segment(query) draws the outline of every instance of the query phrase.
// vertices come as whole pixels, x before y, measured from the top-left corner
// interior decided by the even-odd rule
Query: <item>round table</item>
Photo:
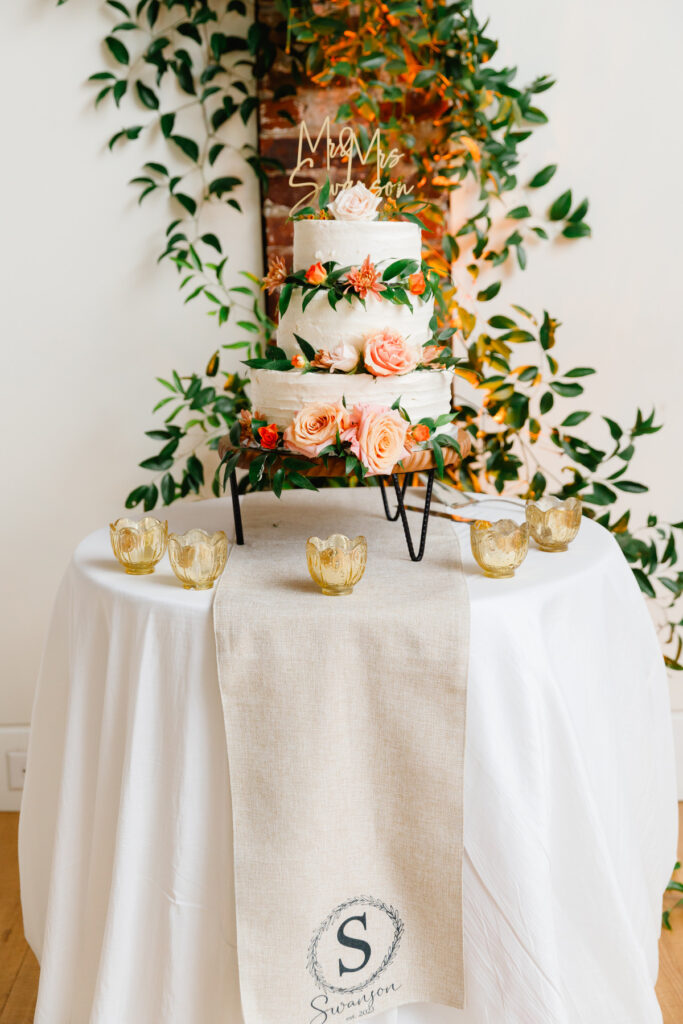
[[[675,860],[676,810],[672,739],[665,670],[646,606],[612,535],[587,519],[568,553],[544,554],[533,547],[514,580],[485,580],[471,558],[467,527],[456,523],[471,602],[465,789],[464,928],[467,1005],[463,1011],[416,1003],[374,1018],[384,1024],[651,1024],[662,1021],[654,993],[662,894]],[[26,936],[42,965],[35,1024],[241,1024],[237,962],[228,763],[217,675],[212,614],[213,592],[184,592],[164,560],[151,577],[129,577],[115,563],[104,528],[84,540],[73,556],[56,601],[35,702],[20,831],[21,884]],[[212,500],[172,506],[167,512],[171,530],[230,528],[229,502]],[[488,518],[511,516],[511,508],[485,502],[480,513]],[[405,573],[424,571],[406,557]]]

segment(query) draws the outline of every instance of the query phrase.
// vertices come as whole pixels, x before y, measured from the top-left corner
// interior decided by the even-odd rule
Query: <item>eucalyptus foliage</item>
[[[554,81],[545,75],[522,87],[515,68],[495,64],[497,45],[473,10],[472,0],[372,0],[292,3],[282,0],[253,9],[241,0],[140,0],[135,4],[106,0],[111,25],[104,41],[108,66],[92,76],[96,104],[113,103],[126,119],[109,141],[110,149],[158,132],[164,142],[168,159],[145,163],[133,181],[141,199],[164,196],[173,209],[159,257],[176,265],[185,302],[203,298],[219,325],[228,324],[229,342],[217,345],[203,372],[159,378],[164,394],[155,408],[164,423],[147,434],[161,449],[140,464],[153,475],[127,497],[127,506],[167,504],[204,484],[206,455],[247,404],[243,377],[220,369],[223,349],[242,349],[247,359],[264,358],[275,327],[262,310],[259,279],[246,274],[242,285],[227,287],[223,281],[226,258],[218,235],[204,228],[213,203],[241,210],[235,194],[247,174],[255,174],[264,190],[276,164],[247,144],[237,153],[228,141],[232,124],[249,124],[257,111],[257,84],[278,60],[276,100],[294,96],[300,88],[346,86],[346,98],[337,111],[337,120],[360,126],[367,140],[379,126],[385,143],[409,154],[416,199],[427,201],[423,216],[428,238],[427,264],[442,282],[437,292],[438,331],[455,328],[462,361],[455,371],[470,383],[472,398],[455,409],[475,440],[474,453],[465,459],[451,483],[466,490],[581,496],[588,514],[614,533],[644,593],[667,607],[668,666],[681,669],[681,631],[674,607],[683,590],[683,573],[677,570],[676,524],[661,523],[652,515],[636,529],[622,500],[648,488],[628,475],[637,440],[660,429],[653,414],[638,412],[629,427],[580,407],[566,416],[557,412],[556,398],[580,400],[591,367],[560,368],[556,355],[557,320],[548,312],[537,315],[512,302],[505,313],[488,314],[486,306],[502,292],[504,268],[513,263],[523,271],[534,248],[559,238],[578,240],[589,237],[588,200],[552,188],[557,168],[552,164],[520,177],[523,143],[548,120],[538,102]],[[466,217],[454,224],[448,196],[474,181],[478,198]],[[588,418],[600,418],[605,439],[598,448],[581,435]],[[188,107],[200,114],[193,134],[183,127]],[[240,174],[231,170],[235,158],[241,161]]]

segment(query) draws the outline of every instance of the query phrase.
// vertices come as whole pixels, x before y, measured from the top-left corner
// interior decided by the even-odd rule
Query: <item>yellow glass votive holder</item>
[[[169,560],[174,573],[185,589],[203,590],[212,588],[216,580],[224,570],[227,561],[228,549],[228,539],[224,531],[220,530],[212,534],[200,528],[194,528],[181,535],[174,533],[170,533],[168,541]]]
[[[526,522],[519,524],[510,519],[503,519],[493,522],[478,519],[471,522],[470,531],[471,548],[474,558],[483,571],[485,576],[493,578],[508,578],[514,576],[515,569],[523,562],[528,552],[529,526]]]
[[[127,518],[121,518],[110,524],[110,535],[111,545],[115,556],[128,574],[137,575],[150,574],[166,552],[168,537],[168,523],[147,515],[139,521]]]
[[[338,596],[351,594],[354,587],[362,577],[365,570],[367,559],[367,542],[365,536],[357,536],[353,540],[343,535],[335,534],[324,540],[317,537],[309,538],[306,545],[307,564],[311,577],[325,595]]]
[[[565,500],[548,496],[544,496],[535,501],[529,500],[526,505],[526,518],[533,538],[540,549],[547,552],[566,551],[570,542],[575,538],[580,528],[582,516],[582,502],[573,496]]]

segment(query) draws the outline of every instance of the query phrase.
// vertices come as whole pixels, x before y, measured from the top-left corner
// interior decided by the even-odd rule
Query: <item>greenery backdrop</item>
[[[225,203],[240,211],[237,195],[246,174],[256,174],[264,191],[276,162],[260,156],[256,147],[231,145],[231,125],[256,118],[258,84],[277,62],[280,84],[274,98],[285,100],[304,88],[346,85],[348,98],[338,109],[337,120],[372,130],[381,126],[386,144],[409,152],[418,196],[433,204],[421,215],[428,233],[427,261],[443,280],[438,303],[439,330],[453,328],[464,364],[457,371],[472,386],[473,401],[456,406],[457,416],[475,438],[475,450],[450,482],[465,490],[495,489],[498,493],[579,495],[588,514],[614,533],[645,595],[658,600],[668,615],[662,634],[668,667],[682,669],[683,636],[675,605],[683,590],[683,573],[677,569],[676,533],[683,525],[663,523],[653,514],[636,526],[624,501],[648,488],[628,475],[637,440],[660,429],[653,412],[637,411],[628,426],[600,415],[604,440],[598,447],[585,439],[581,427],[597,415],[584,408],[582,379],[596,371],[589,367],[559,367],[558,322],[549,311],[530,311],[510,300],[506,313],[488,314],[487,303],[511,288],[509,265],[524,270],[533,244],[589,238],[588,199],[552,191],[555,164],[518,178],[524,142],[547,120],[538,100],[554,83],[545,75],[524,86],[517,81],[517,69],[495,65],[497,45],[474,12],[472,0],[382,0],[262,4],[258,9],[242,0],[140,0],[136,3],[105,0],[110,24],[104,42],[107,66],[91,76],[97,104],[112,103],[122,110],[122,126],[109,141],[110,149],[148,136],[162,147],[161,159],[144,163],[133,182],[141,202],[159,200],[160,211],[171,211],[158,258],[176,264],[183,301],[199,301],[225,330],[203,369],[171,371],[158,378],[163,394],[154,410],[162,422],[146,434],[159,449],[140,463],[151,477],[129,494],[126,506],[167,504],[203,487],[209,452],[248,404],[242,375],[220,366],[224,350],[236,348],[245,359],[262,356],[275,327],[262,308],[261,280],[245,272],[241,285],[224,285],[226,258],[222,241],[211,229],[212,206]],[[449,214],[449,195],[472,183],[476,184],[472,209],[454,225]],[[554,406],[557,397],[577,400],[577,409],[562,417]],[[486,270],[487,286],[476,284]]]

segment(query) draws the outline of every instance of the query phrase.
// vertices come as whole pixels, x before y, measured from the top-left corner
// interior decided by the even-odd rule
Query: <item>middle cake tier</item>
[[[453,371],[446,369],[422,369],[398,376],[376,377],[365,373],[349,374],[303,372],[296,370],[285,372],[274,370],[256,369],[251,371],[250,394],[253,409],[261,416],[283,428],[289,425],[302,407],[311,403],[333,403],[343,400],[350,410],[356,404],[365,403],[391,407],[397,399],[413,424],[426,417],[435,419],[451,410]]]
[[[290,303],[277,328],[277,345],[290,357],[301,351],[294,335],[304,338],[315,350],[324,349],[329,351],[342,344],[352,345],[360,352],[368,335],[380,330],[388,330],[399,334],[418,351],[431,339],[430,321],[433,313],[433,301],[410,296],[411,308],[371,295],[366,296],[365,306],[355,297],[349,302],[343,298],[333,310],[325,293],[313,295],[304,311],[300,292],[292,295]]]

